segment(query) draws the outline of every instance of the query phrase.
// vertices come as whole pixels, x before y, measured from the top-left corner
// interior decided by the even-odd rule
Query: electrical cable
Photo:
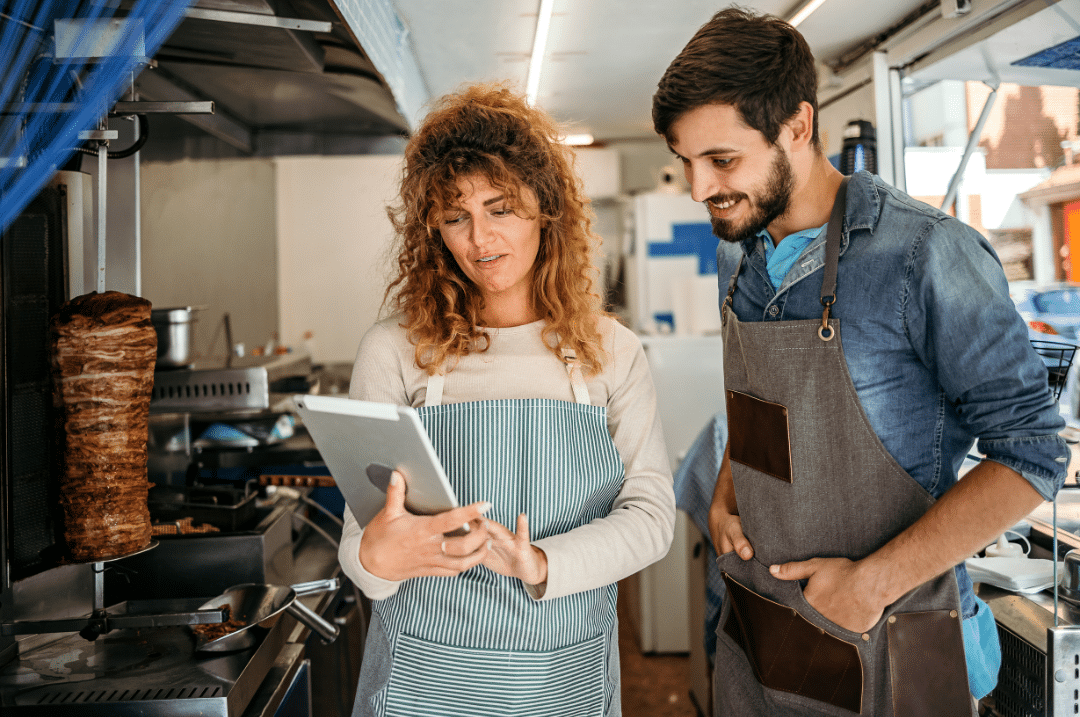
[[[138,114],[137,117],[139,124],[139,136],[131,146],[122,150],[114,151],[111,150],[107,152],[108,159],[121,159],[129,157],[140,151],[145,144],[149,137],[149,124],[145,114]],[[77,147],[77,151],[94,156],[98,154],[98,150],[84,146]]]
[[[321,535],[336,548],[339,547],[339,541],[331,536],[327,531],[318,525],[311,519],[299,513],[292,513],[293,518],[297,518],[306,523],[313,529]]]

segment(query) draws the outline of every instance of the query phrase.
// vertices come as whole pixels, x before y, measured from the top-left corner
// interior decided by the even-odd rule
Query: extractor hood
[[[213,101],[213,115],[151,115],[147,154],[161,158],[181,156],[271,156],[276,155],[365,153],[399,146],[408,128],[388,87],[331,0],[199,0],[133,83],[139,99],[158,102]]]

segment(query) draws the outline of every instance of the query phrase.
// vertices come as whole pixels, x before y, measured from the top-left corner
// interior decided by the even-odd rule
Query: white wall
[[[1036,220],[1035,213],[1016,196],[1027,191],[1048,178],[1051,172],[1049,168],[987,170],[983,183],[982,200],[983,226],[997,229],[1031,227]]]
[[[913,94],[909,99],[910,107],[910,121],[909,134],[915,145],[935,140],[940,142],[939,146],[954,147],[964,147],[968,141],[967,112],[965,85],[962,81],[944,80]]]
[[[267,159],[230,159],[165,162],[143,162],[141,168],[142,292],[158,308],[204,304],[207,308],[198,314],[193,349],[203,356],[214,355],[223,360],[226,352],[221,316],[230,313],[234,342],[243,342],[249,348],[265,344],[278,329],[278,306],[274,179],[274,165]]]
[[[304,332],[313,332],[312,357],[316,363],[353,361],[362,335],[377,319],[384,292],[390,280],[389,252],[393,233],[385,209],[396,195],[400,174],[401,158],[392,154],[348,157],[288,157],[275,160],[276,169],[278,281],[281,340],[288,345],[302,345]]]

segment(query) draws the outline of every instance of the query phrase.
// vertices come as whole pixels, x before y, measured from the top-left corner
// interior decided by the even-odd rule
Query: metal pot
[[[257,627],[271,627],[280,613],[285,610],[319,635],[325,643],[331,642],[337,637],[339,630],[337,626],[326,621],[296,598],[300,596],[329,592],[339,588],[338,578],[316,581],[286,586],[259,584],[243,584],[231,587],[221,595],[203,604],[199,609],[213,609],[229,606],[231,618],[243,621],[243,625],[235,631],[213,640],[197,639],[196,652],[230,652],[245,649],[257,643],[261,633],[251,628]]]
[[[190,367],[194,360],[192,344],[196,307],[178,307],[176,308],[152,309],[151,320],[157,335],[157,357],[155,368],[159,369],[184,368]]]

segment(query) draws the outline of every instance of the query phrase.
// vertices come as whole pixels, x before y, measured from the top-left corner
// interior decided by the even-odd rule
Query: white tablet
[[[410,407],[335,397],[301,394],[293,397],[298,413],[360,526],[365,526],[385,504],[385,491],[392,471],[397,470],[404,476],[406,485],[406,507],[415,514],[434,514],[459,506],[458,501],[416,411]]]

